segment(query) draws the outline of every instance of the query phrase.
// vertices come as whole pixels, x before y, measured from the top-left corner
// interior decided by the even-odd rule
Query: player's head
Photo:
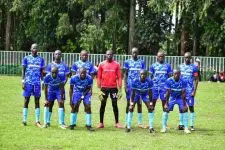
[[[57,77],[58,73],[58,68],[56,67],[52,67],[51,72],[53,78],[55,79]]]
[[[37,48],[37,44],[35,43],[31,45],[31,50],[30,48],[32,55],[37,55],[38,49]]]
[[[190,52],[186,52],[184,55],[184,60],[185,64],[190,64],[191,62],[192,57]]]
[[[173,76],[176,81],[180,79],[181,72],[179,67],[177,67],[177,68],[173,70]]]
[[[137,59],[139,52],[137,48],[135,47],[133,48],[132,49],[132,57],[133,59]]]
[[[113,57],[113,51],[111,50],[107,50],[106,52],[106,56],[105,54],[107,60],[110,61],[112,61]]]
[[[60,50],[56,50],[54,53],[54,59],[57,60],[61,60],[62,52]]]
[[[80,77],[82,80],[86,78],[86,69],[84,68],[80,68],[79,71]]]
[[[88,52],[86,50],[82,50],[80,54],[80,57],[83,62],[85,62],[88,58]]]
[[[163,51],[159,51],[157,54],[157,61],[160,63],[164,63],[165,57],[165,53]]]
[[[147,70],[140,70],[140,76],[141,80],[145,80],[147,76]]]

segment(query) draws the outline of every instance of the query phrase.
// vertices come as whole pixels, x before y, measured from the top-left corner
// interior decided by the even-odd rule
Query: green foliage
[[[59,39],[70,34],[71,34],[72,31],[73,33],[73,29],[71,24],[70,26],[69,17],[67,13],[62,13],[64,14],[59,13],[59,17],[60,17],[58,21],[58,24],[56,28],[56,34]]]

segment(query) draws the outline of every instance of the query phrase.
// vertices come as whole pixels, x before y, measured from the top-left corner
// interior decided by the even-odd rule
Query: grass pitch
[[[94,149],[111,150],[125,150],[138,149],[142,150],[157,149],[209,149],[220,150],[224,149],[225,141],[225,84],[221,83],[213,83],[201,82],[197,92],[195,110],[196,114],[195,131],[188,135],[175,129],[178,124],[178,107],[175,107],[174,111],[170,113],[168,123],[170,128],[169,132],[164,134],[160,133],[162,110],[160,101],[158,101],[155,113],[154,125],[157,132],[155,136],[150,134],[147,129],[143,129],[137,128],[137,113],[135,109],[133,120],[133,131],[127,134],[124,129],[118,129],[114,128],[114,117],[110,99],[108,99],[105,115],[105,129],[97,129],[92,133],[88,132],[85,127],[85,120],[83,104],[81,105],[78,117],[78,126],[73,130],[63,130],[58,127],[57,107],[57,103],[55,103],[51,123],[51,127],[46,129],[37,128],[34,124],[35,117],[34,112],[34,102],[32,97],[29,105],[28,122],[28,126],[24,127],[22,124],[22,115],[23,101],[21,85],[21,78],[12,76],[0,76],[1,89],[0,92],[0,149],[5,149],[10,150],[14,149],[19,150],[29,149],[36,150],[46,150],[77,149],[88,150]],[[99,121],[99,111],[100,103],[97,99],[96,87],[94,89],[94,93],[92,99],[93,125],[95,128]],[[123,125],[125,121],[125,109],[126,105],[125,94],[123,94],[123,98],[118,102],[120,117],[120,121]],[[67,93],[66,108],[66,122],[69,126],[70,110],[68,92],[68,84],[66,88]],[[148,125],[147,110],[143,104],[143,123]],[[43,109],[44,103],[43,94],[42,92],[41,105],[41,121],[43,124]]]

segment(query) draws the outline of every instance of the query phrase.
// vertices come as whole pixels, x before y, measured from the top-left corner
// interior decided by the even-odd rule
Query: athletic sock
[[[187,113],[183,113],[183,121],[185,129],[188,129],[188,113],[186,112]]]
[[[138,124],[142,124],[142,113],[138,113]]]
[[[179,113],[179,125],[184,125],[183,120],[183,113]]]
[[[23,108],[23,122],[27,122],[28,112],[28,108]]]
[[[194,111],[193,113],[190,113],[190,126],[194,126],[195,115]]]
[[[49,107],[44,107],[44,124],[46,125],[48,123],[49,111]]]
[[[91,118],[91,114],[87,114],[87,112],[85,116],[86,120],[86,124],[87,126],[91,126],[92,122]]]
[[[168,117],[168,113],[167,112],[163,112],[162,123],[162,128],[165,129],[166,129]]]
[[[36,123],[39,122],[40,122],[40,108],[36,108],[35,111],[36,121],[35,119]]]
[[[153,128],[154,116],[154,112],[150,112],[152,113],[148,113],[149,123],[149,128]]]
[[[127,126],[128,118],[128,113],[126,113],[125,123]]]
[[[64,122],[64,119],[63,121],[64,117],[64,109],[63,108],[59,108],[58,111],[59,123],[61,126]]]
[[[49,112],[48,114],[47,123],[50,123],[52,114],[52,112]]]
[[[130,129],[131,127],[132,122],[133,112],[129,112],[128,115],[127,128]]]
[[[77,120],[76,122],[77,118],[77,113],[71,113],[70,120],[70,125],[76,125],[76,124]]]

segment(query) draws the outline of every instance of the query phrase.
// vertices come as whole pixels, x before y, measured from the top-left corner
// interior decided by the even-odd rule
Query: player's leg
[[[112,103],[113,110],[114,114],[115,122],[115,127],[118,128],[123,128],[123,127],[119,122],[119,112],[117,102],[117,97],[118,89],[110,89],[110,96]]]
[[[143,101],[145,104],[148,110],[149,125],[149,132],[151,133],[155,133],[154,126],[153,128],[154,116],[154,107],[152,102],[150,105],[150,102],[147,94],[142,96]]]
[[[142,123],[142,103],[143,102],[139,101],[138,100],[137,105],[138,119],[138,127],[143,128],[144,128],[143,124]]]
[[[104,116],[106,104],[109,93],[109,89],[104,89],[106,88],[103,89],[102,87],[101,91],[105,94],[103,96],[103,100],[101,101],[100,112],[100,122],[98,126],[96,127],[99,128],[104,128]]]
[[[51,122],[51,118],[54,104],[54,100],[53,100],[49,102],[49,111],[47,121],[47,126],[50,126]]]
[[[50,101],[46,101],[48,102],[45,102],[44,107],[44,121],[43,128],[47,128],[48,127],[47,123],[49,114],[49,105]]]
[[[176,101],[176,104],[180,105],[179,106],[179,111],[182,112],[183,116],[184,130],[185,133],[190,133],[189,129],[188,128],[188,113],[187,109],[184,109],[184,106],[183,101],[184,100],[180,99]]]
[[[127,127],[128,114],[129,110],[130,103],[131,89],[129,88],[128,87],[126,92],[125,90],[127,103],[126,106],[126,114],[125,123],[125,127]]]
[[[27,124],[28,112],[28,108],[30,97],[24,97],[24,101],[23,114],[23,122],[22,122],[25,127]]]
[[[41,127],[40,120],[40,104],[41,90],[41,85],[40,84],[37,84],[33,85],[33,91],[32,91],[34,96],[35,102],[35,115],[36,117],[35,122],[36,126]]]
[[[126,132],[130,132],[131,130],[132,121],[133,117],[133,113],[135,106],[136,102],[135,101],[132,103],[130,103],[128,115],[127,126]]]
[[[162,122],[162,127],[161,132],[164,133],[167,131],[167,127],[166,129],[167,125],[169,111],[173,111],[174,106],[175,104],[175,100],[170,98],[170,100],[169,100],[167,109],[163,109]]]
[[[191,131],[192,131],[196,130],[194,128],[195,114],[194,109],[194,104],[193,106],[189,106],[190,116],[190,123]]]
[[[59,106],[58,111],[58,115],[60,128],[65,129],[66,129],[65,120],[65,116],[64,105],[64,101],[61,94],[61,91],[60,90],[55,92],[58,103],[58,108]]]
[[[91,108],[91,95],[89,94],[85,96],[84,100],[84,104],[86,115],[85,114],[86,122],[86,126],[89,131],[94,131],[94,129],[92,127],[92,117],[91,113],[92,115]]]
[[[74,128],[75,126],[76,128],[77,122],[77,116],[79,108],[80,102],[79,102],[81,95],[81,93],[77,92],[78,93],[74,93],[72,99],[71,111],[70,118],[70,129],[73,130]]]

